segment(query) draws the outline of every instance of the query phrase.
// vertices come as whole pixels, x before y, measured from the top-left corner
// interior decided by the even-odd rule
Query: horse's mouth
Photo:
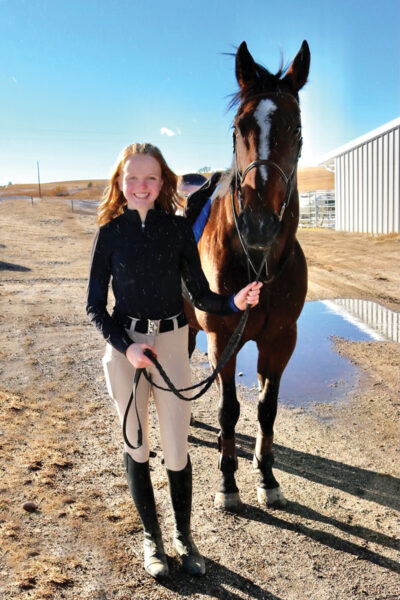
[[[266,219],[255,224],[249,221],[245,222],[241,232],[244,241],[248,249],[254,252],[261,252],[265,253],[269,251],[275,242],[280,230],[280,224],[278,220],[274,218]]]
[[[272,245],[272,241],[269,241],[271,242],[261,244],[261,243],[255,244],[257,243],[249,244],[248,245],[248,249],[252,251],[256,251],[266,253],[270,250]]]

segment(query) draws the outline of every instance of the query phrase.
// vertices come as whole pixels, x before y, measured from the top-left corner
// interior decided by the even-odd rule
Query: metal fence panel
[[[318,191],[313,191],[300,194],[300,204],[299,227],[335,227],[335,195],[334,190],[322,190]]]

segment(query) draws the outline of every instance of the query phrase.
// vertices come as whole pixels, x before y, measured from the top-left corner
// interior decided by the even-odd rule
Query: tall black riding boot
[[[168,566],[163,544],[157,516],[154,495],[150,475],[149,462],[141,463],[134,461],[128,453],[124,453],[124,460],[130,492],[137,510],[142,522],[144,531],[144,566],[146,571],[152,576],[156,578],[168,575]]]
[[[190,527],[192,496],[192,469],[189,455],[186,467],[180,471],[172,471],[167,469],[171,498],[175,521],[174,542],[175,549],[181,558],[183,567],[186,572],[191,575],[200,575],[205,573],[205,564],[204,559],[200,554],[192,538]]]

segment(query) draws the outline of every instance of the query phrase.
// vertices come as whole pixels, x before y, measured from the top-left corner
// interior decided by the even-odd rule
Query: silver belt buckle
[[[157,335],[159,331],[160,324],[159,320],[153,320],[147,319],[147,335],[153,334]]]

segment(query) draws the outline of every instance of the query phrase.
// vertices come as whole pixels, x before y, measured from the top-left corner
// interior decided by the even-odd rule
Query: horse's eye
[[[294,131],[294,135],[298,137],[301,137],[301,126],[296,126],[298,127],[295,127]]]

